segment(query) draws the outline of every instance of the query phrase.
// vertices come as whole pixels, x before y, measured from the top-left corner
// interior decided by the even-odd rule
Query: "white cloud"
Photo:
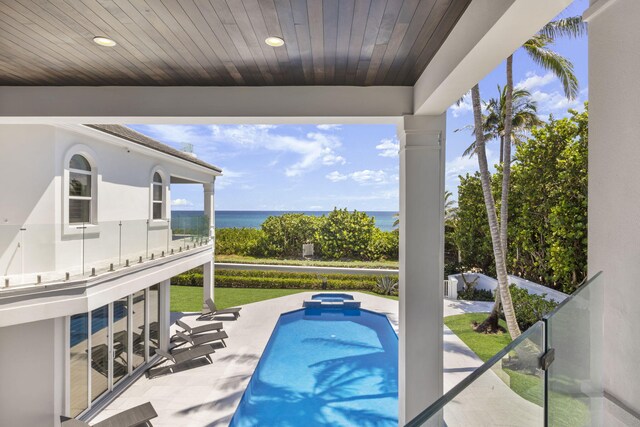
[[[316,210],[316,211],[319,210],[323,209],[323,206],[321,205],[311,205],[313,206],[309,206],[308,209],[313,211]]]
[[[245,176],[245,173],[237,171],[223,167],[220,168],[223,170],[223,175],[217,178],[216,179],[216,188],[223,189],[233,184],[236,184],[241,178]]]
[[[478,169],[478,161],[475,155],[473,157],[463,156],[459,156],[447,162],[445,166],[445,188],[450,191],[457,197],[457,190],[459,183],[459,176],[468,174],[474,174]],[[498,154],[487,148],[486,150],[489,167],[492,172],[494,171],[494,166],[498,161]]]
[[[460,103],[455,103],[450,107],[453,117],[457,118],[458,117],[472,111],[472,107],[471,98],[469,94],[465,94],[461,99]]]
[[[326,175],[326,178],[333,182],[339,182],[348,179],[348,176],[340,173],[339,171],[334,171]]]
[[[376,145],[376,149],[380,150],[379,156],[386,157],[398,157],[399,145],[399,141],[395,138],[388,138],[380,140],[380,144]]]
[[[397,182],[399,178],[397,174],[389,173],[383,170],[370,170],[366,169],[344,174],[337,171],[334,171],[326,175],[326,178],[333,182],[341,182],[350,179],[361,185],[369,185],[376,184],[374,185],[387,184]]]
[[[558,79],[553,73],[549,72],[545,75],[541,76],[536,73],[532,72],[528,72],[525,79],[516,84],[516,88],[531,91],[536,88],[544,87]]]
[[[584,102],[580,96],[572,100],[570,100],[562,93],[558,91],[548,92],[537,90],[531,93],[531,97],[537,104],[539,116],[546,119],[549,114],[554,113],[560,113],[560,115],[564,115],[569,108],[579,108]]]
[[[321,124],[316,127],[320,130],[328,131],[335,130],[339,130],[343,127],[341,125],[337,124]]]
[[[357,171],[350,174],[351,178],[356,182],[360,184],[377,183],[386,183],[388,178],[386,172],[382,170],[360,170],[362,171]]]
[[[194,205],[192,202],[186,199],[182,198],[177,198],[179,199],[172,200],[172,206],[177,207],[189,207]]]
[[[283,168],[285,175],[291,177],[297,176],[323,165],[327,166],[346,163],[346,159],[335,152],[341,147],[341,140],[334,135],[318,132],[311,132],[302,137],[278,134],[271,131],[278,127],[271,125],[258,125],[222,126],[215,125],[210,126],[212,138],[217,141],[222,141],[250,149],[261,148],[277,152],[298,154],[299,160]]]

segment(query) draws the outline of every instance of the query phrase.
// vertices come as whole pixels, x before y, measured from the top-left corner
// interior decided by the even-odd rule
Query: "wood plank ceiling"
[[[435,54],[471,0],[31,0],[0,0],[0,85],[165,85],[250,86],[295,85],[413,85]],[[116,47],[100,47],[91,40],[97,35],[109,37],[117,42]],[[268,36],[278,36],[285,40],[285,46],[274,48],[263,43]]]

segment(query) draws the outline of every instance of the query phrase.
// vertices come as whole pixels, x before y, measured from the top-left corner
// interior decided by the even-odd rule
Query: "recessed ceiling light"
[[[101,46],[107,47],[111,47],[116,46],[117,43],[113,40],[109,38],[102,36],[95,36],[93,39],[94,43],[95,43]]]
[[[265,43],[270,46],[274,47],[278,47],[283,46],[285,42],[282,38],[273,36],[265,39]]]

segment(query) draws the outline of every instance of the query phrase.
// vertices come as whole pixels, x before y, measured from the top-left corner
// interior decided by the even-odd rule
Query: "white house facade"
[[[12,388],[3,387],[0,398],[0,425],[48,425],[61,415],[76,417],[97,410],[144,371],[154,359],[155,348],[168,348],[169,326],[169,289],[171,277],[196,267],[205,268],[204,297],[213,296],[213,202],[215,177],[221,175],[220,169],[119,125],[13,125],[0,127],[0,144],[4,154],[0,161],[0,179],[4,184],[0,190],[0,337],[0,378]],[[171,218],[171,185],[203,184],[204,216],[189,218]]]

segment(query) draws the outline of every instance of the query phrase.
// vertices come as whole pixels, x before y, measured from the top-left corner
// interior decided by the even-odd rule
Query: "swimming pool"
[[[354,300],[354,297],[352,295],[343,293],[318,293],[320,294],[315,294],[310,298],[313,300],[318,300],[328,302],[341,302],[347,300]]]
[[[298,427],[306,426],[396,426],[398,418],[398,339],[386,316],[361,309],[306,308],[281,315],[247,388],[230,423],[231,427],[266,426]]]

